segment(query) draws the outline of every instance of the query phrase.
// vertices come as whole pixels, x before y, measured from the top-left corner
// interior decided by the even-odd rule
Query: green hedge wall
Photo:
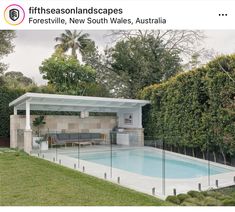
[[[10,137],[10,115],[13,114],[13,108],[9,108],[9,103],[24,93],[24,91],[19,89],[11,89],[4,87],[0,87],[0,137]]]
[[[225,159],[226,155],[235,155],[235,76],[235,55],[220,56],[203,67],[187,72],[183,73],[161,84],[156,84],[145,88],[141,93],[142,98],[150,100],[152,104],[143,110],[143,123],[146,136],[153,136],[163,140],[167,143],[172,145],[193,148],[199,148],[203,153],[208,146],[211,152],[221,152]]]

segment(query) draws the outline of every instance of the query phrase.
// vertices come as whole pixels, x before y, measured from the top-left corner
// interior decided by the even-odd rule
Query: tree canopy
[[[43,76],[43,79],[48,80],[48,84],[53,86],[57,92],[75,95],[99,95],[95,90],[100,90],[100,96],[105,94],[105,91],[101,91],[103,89],[96,82],[96,71],[88,65],[81,65],[73,56],[69,56],[64,54],[58,49],[50,58],[43,61],[40,67],[40,72]]]
[[[61,36],[55,38],[55,41],[60,43],[56,45],[55,46],[56,49],[60,48],[65,53],[71,50],[71,57],[72,55],[75,59],[79,59],[77,57],[77,52],[79,52],[81,54],[82,58],[84,57],[91,52],[95,50],[95,43],[89,38],[89,34],[88,33],[84,33],[83,35],[82,31],[77,32],[76,30],[72,31],[68,30],[64,30],[66,31],[60,35]]]
[[[181,52],[180,53],[182,57],[187,56],[191,57],[194,53],[198,53],[198,51],[202,51],[206,50],[202,48],[200,50],[200,45],[205,37],[203,31],[197,30],[115,30],[110,33],[109,36],[111,36],[113,41],[117,42],[118,41],[124,40],[128,40],[134,37],[136,37],[145,39],[145,38],[150,36],[155,38],[155,40],[161,40],[162,42],[163,47],[169,51],[173,50],[179,52]]]
[[[6,83],[6,86],[10,88],[18,88],[30,86],[35,85],[32,79],[23,75],[24,74],[20,72],[10,71],[11,72],[6,72],[3,77],[4,83]]]
[[[6,56],[12,52],[13,52],[14,45],[13,45],[12,41],[15,36],[15,32],[14,31],[4,30],[0,30],[0,60],[5,56]],[[0,78],[4,71],[5,71],[7,66],[4,63],[0,62]]]
[[[112,48],[110,53],[111,59],[110,66],[111,64],[111,70],[117,74],[120,78],[122,83],[123,89],[123,96],[131,98],[136,98],[138,92],[146,86],[166,80],[170,77],[173,76],[181,70],[179,52],[175,50],[169,51],[165,49],[161,40],[157,39],[150,35],[145,37],[132,37],[126,41],[124,40],[120,41]]]

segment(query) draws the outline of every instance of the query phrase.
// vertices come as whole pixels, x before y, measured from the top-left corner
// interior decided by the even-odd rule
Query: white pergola
[[[26,123],[25,130],[31,130],[30,121],[30,111],[59,111],[82,112],[111,112],[116,113],[120,117],[126,112],[132,112],[136,121],[133,127],[140,128],[142,127],[142,106],[151,103],[148,101],[142,100],[115,98],[90,97],[86,96],[59,95],[55,94],[30,93],[26,93],[13,101],[9,105],[10,107],[14,106],[14,115],[17,115],[18,110],[26,110]],[[122,123],[119,123],[120,126],[125,127]]]

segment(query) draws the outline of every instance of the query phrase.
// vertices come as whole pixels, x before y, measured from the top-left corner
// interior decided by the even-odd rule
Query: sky
[[[15,47],[13,52],[2,60],[9,65],[8,71],[18,71],[22,72],[26,76],[32,78],[36,83],[41,85],[46,83],[39,72],[39,67],[43,60],[50,57],[54,51],[54,47],[56,43],[54,39],[55,37],[60,35],[63,31],[50,30],[44,31],[38,30],[26,31],[20,30],[15,33],[17,37],[13,40]],[[214,51],[220,54],[226,54],[235,53],[235,30],[205,30],[204,32],[206,37],[202,46],[207,49],[214,49]],[[111,38],[106,36],[110,31],[95,30],[97,31],[83,31],[89,33],[91,38],[95,41],[97,46],[102,49],[106,46],[111,44]]]

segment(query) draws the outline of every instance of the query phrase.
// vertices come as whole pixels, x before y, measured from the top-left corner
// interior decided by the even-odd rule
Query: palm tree
[[[77,32],[76,30],[72,31],[68,30],[65,30],[65,33],[63,33],[59,36],[61,37],[56,37],[55,40],[56,42],[60,42],[59,44],[55,45],[55,48],[61,48],[64,53],[70,50],[71,48],[71,55],[75,58],[77,59],[77,52],[78,50],[81,55],[85,55],[83,51],[87,44],[89,43],[90,39],[88,38],[90,34],[86,33],[82,34],[82,31]]]

